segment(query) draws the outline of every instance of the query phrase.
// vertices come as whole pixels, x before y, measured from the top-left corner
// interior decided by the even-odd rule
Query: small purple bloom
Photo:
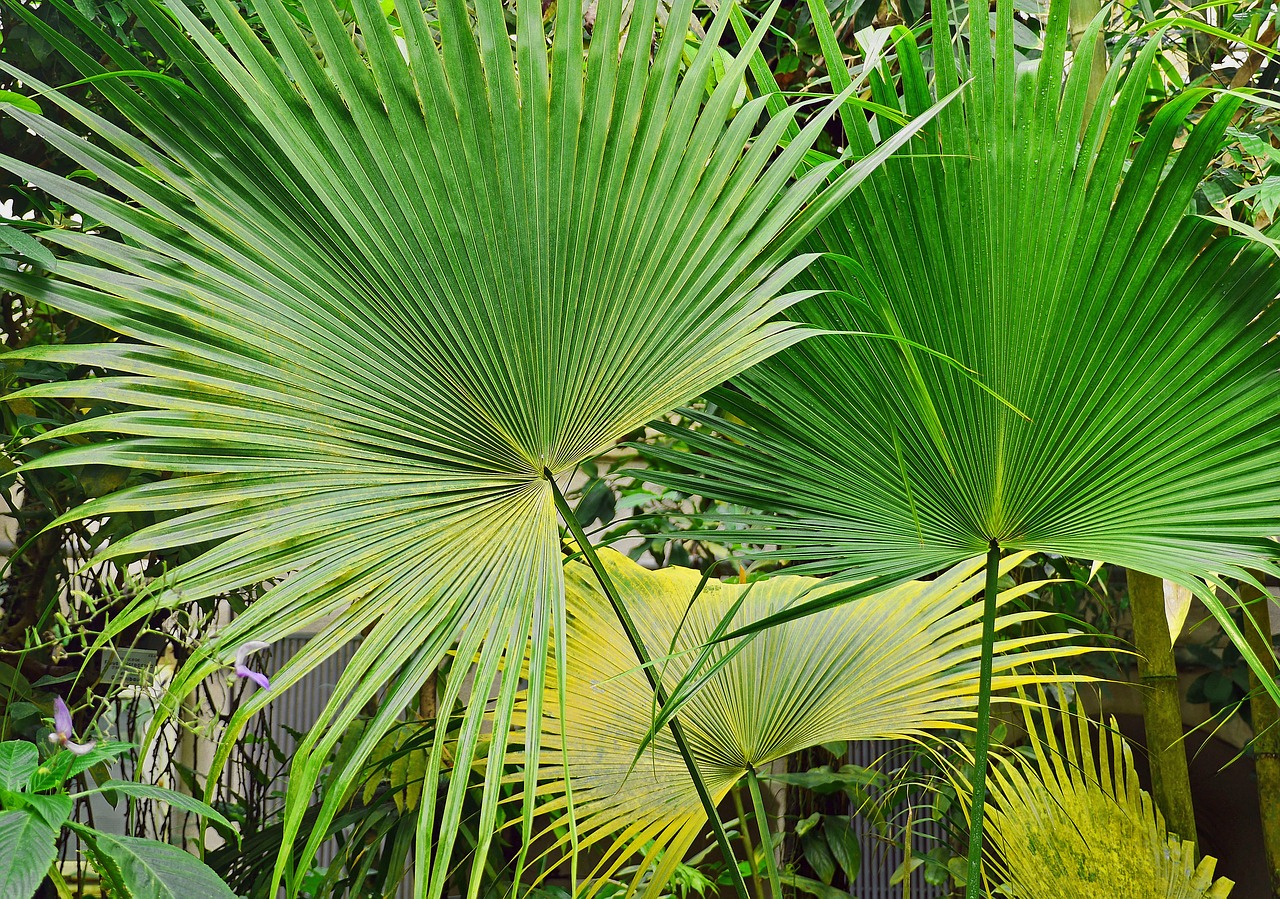
[[[49,741],[62,747],[77,755],[83,755],[91,751],[96,746],[96,741],[90,741],[83,744],[74,742],[73,721],[69,710],[64,700],[60,697],[54,697],[54,732],[48,735]]]
[[[269,648],[270,644],[262,641],[249,641],[239,647],[236,652],[234,667],[234,672],[237,677],[250,679],[263,690],[270,688],[270,681],[265,675],[248,667],[245,663],[248,656],[261,650]]]

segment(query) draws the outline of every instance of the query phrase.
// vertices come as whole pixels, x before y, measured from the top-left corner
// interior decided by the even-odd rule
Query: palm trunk
[[[1128,584],[1142,693],[1144,724],[1155,803],[1162,814],[1168,829],[1183,839],[1197,843],[1197,839],[1184,738],[1177,673],[1165,610],[1163,579],[1129,569]]]
[[[1069,26],[1073,50],[1078,53],[1083,36],[1091,22],[1101,8],[1099,0],[1071,0],[1069,10]],[[1095,41],[1091,66],[1085,121],[1089,120],[1087,110],[1091,110],[1100,92],[1108,70],[1108,57],[1104,38],[1101,31]]]
[[[978,899],[982,894],[982,857],[990,726],[991,689],[1000,556],[1001,550],[997,540],[991,539],[987,558],[982,625],[982,638],[974,763],[966,883],[966,899]]]
[[[1263,690],[1257,676],[1251,669],[1250,676],[1252,691],[1250,700],[1253,728],[1256,735],[1253,745],[1255,754],[1257,781],[1266,862],[1273,899],[1280,899],[1280,710],[1268,694]],[[1254,626],[1246,622],[1243,629],[1250,646],[1262,661],[1272,679],[1278,675],[1271,638],[1269,603],[1266,595],[1246,583],[1242,586],[1241,595]]]
[[[755,821],[762,847],[771,890],[772,899],[782,899],[782,890],[772,833],[766,813],[758,777],[754,767],[749,767],[746,773],[746,777],[752,800]]]
[[[437,716],[438,699],[437,694],[437,684],[438,676],[436,672],[432,672],[420,688],[418,716],[421,721],[434,720]]]

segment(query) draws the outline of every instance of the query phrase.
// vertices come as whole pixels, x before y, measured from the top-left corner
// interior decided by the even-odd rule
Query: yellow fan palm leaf
[[[968,601],[984,588],[982,558],[960,563],[933,581],[911,581],[854,602],[760,632],[750,639],[721,642],[706,662],[732,657],[693,692],[678,716],[707,790],[719,801],[748,772],[803,748],[834,740],[909,738],[965,726],[973,718],[978,688],[981,606]],[[580,851],[596,844],[605,848],[583,891],[590,894],[639,850],[647,853],[631,885],[634,891],[649,873],[645,895],[656,895],[708,820],[670,733],[662,728],[637,760],[654,718],[653,693],[593,571],[576,561],[565,568],[568,616],[564,718],[557,717],[557,697],[545,698],[539,777],[540,811],[553,814],[563,811],[572,792]],[[726,614],[737,628],[837,588],[812,577],[781,576],[749,584],[703,581],[698,571],[676,567],[651,572],[613,551],[601,550],[601,560],[641,634],[668,690],[683,678]],[[1081,648],[1047,644],[1043,638],[1006,636],[997,643],[995,687],[1006,690],[1037,679],[1025,673],[1031,663],[1082,652]],[[1001,593],[1001,632],[1038,615],[1008,607],[1040,582],[1017,585]],[[1019,553],[1002,560],[1001,572],[1008,572],[1026,557]],[[571,849],[569,835],[555,842],[551,855]]]

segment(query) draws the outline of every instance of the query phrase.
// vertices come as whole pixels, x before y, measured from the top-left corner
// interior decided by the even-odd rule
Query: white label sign
[[[101,682],[135,686],[149,684],[156,664],[158,654],[155,650],[135,649],[108,650],[108,656],[101,674]]]

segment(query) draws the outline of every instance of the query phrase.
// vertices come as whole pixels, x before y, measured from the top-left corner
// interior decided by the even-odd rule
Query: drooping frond
[[[166,607],[265,582],[271,589],[194,656],[177,679],[168,707],[249,641],[273,642],[307,627],[319,633],[235,716],[221,760],[247,718],[344,644],[361,639],[318,724],[300,744],[292,767],[283,846],[292,845],[319,774],[348,723],[372,702],[380,708],[357,747],[332,772],[303,868],[365,759],[449,651],[474,662],[476,692],[494,695],[493,740],[505,740],[527,646],[537,646],[529,681],[542,686],[547,645],[564,617],[557,523],[548,482],[655,416],[805,336],[805,330],[774,317],[796,298],[780,292],[810,260],[788,251],[815,221],[816,200],[845,192],[893,146],[852,166],[832,161],[792,178],[833,107],[778,151],[794,112],[765,117],[763,99],[733,110],[738,84],[764,24],[709,97],[704,94],[728,12],[717,17],[691,66],[680,72],[692,0],[677,0],[658,27],[657,0],[601,0],[587,49],[577,6],[559,3],[550,48],[539,2],[519,2],[511,41],[501,0],[442,0],[434,21],[401,4],[396,34],[378,0],[352,0],[362,44],[358,49],[331,0],[256,0],[260,37],[230,0],[207,0],[216,36],[180,1],[129,0],[130,10],[183,79],[102,75],[146,68],[70,7],[51,0],[102,49],[100,59],[30,18],[137,130],[124,131],[57,91],[45,95],[97,136],[94,142],[14,106],[4,110],[99,178],[87,186],[0,156],[1,165],[124,236],[54,230],[45,236],[66,250],[52,277],[0,270],[0,285],[118,331],[120,342],[27,350],[24,357],[89,366],[103,376],[31,389],[28,394],[115,402],[129,410],[87,419],[49,436],[77,436],[75,448],[41,457],[38,466],[104,464],[160,471],[168,477],[81,506],[74,518],[147,510],[162,520],[108,547],[108,558],[188,546],[201,551],[112,623],[117,631]],[[443,891],[466,783],[456,778],[441,809],[425,803],[418,832],[418,895]],[[482,703],[468,707],[453,763],[469,768],[481,735]],[[480,840],[492,832],[503,753],[488,758]],[[456,677],[439,708],[445,717],[463,702]],[[426,777],[441,776],[443,744],[437,739]],[[537,758],[536,729],[523,748]]]
[[[907,583],[841,607],[760,632],[682,705],[679,718],[710,793],[719,800],[744,774],[798,750],[835,740],[909,738],[966,725],[973,719],[979,667],[980,607],[969,602],[984,586],[982,558],[964,561],[933,581]],[[595,872],[594,887],[639,851],[647,855],[635,882],[661,856],[647,893],[654,896],[706,824],[706,815],[669,733],[663,729],[637,762],[636,756],[653,718],[652,692],[593,572],[583,564],[569,563],[565,572],[569,614],[566,718],[562,726],[550,691],[543,705],[544,753],[539,775],[542,812],[564,809],[564,769],[552,747],[566,751],[582,849],[598,843],[608,848]],[[701,580],[698,571],[678,568],[649,571],[611,550],[600,550],[601,560],[637,625],[670,690],[684,676],[721,619],[741,601],[732,622],[738,627],[834,589],[817,579],[782,575],[747,585],[709,580],[690,607]],[[1049,647],[1036,638],[1009,637],[997,641],[995,689],[1009,689],[1036,679],[1013,668],[1078,652],[1070,647]],[[999,619],[1001,632],[1036,615],[1012,610]],[[1002,606],[1040,585],[1032,581],[1001,593]],[[708,662],[730,655],[738,641],[725,641]],[[1015,554],[1002,561],[1002,572],[1013,568],[1026,556]],[[565,851],[566,836],[550,852]]]
[[[1004,884],[1008,894],[1024,899],[1101,896],[1117,899],[1226,899],[1234,883],[1212,877],[1217,861],[1210,856],[1196,862],[1194,844],[1169,833],[1149,794],[1140,788],[1129,746],[1116,730],[1114,719],[1109,728],[1094,727],[1087,717],[1060,698],[1061,735],[1043,691],[1038,704],[1023,705],[1034,762],[1022,755],[1001,756],[991,767],[987,825],[994,880]]]
[[[983,551],[994,538],[1002,548],[1052,552],[1132,567],[1198,589],[1229,633],[1241,636],[1220,602],[1196,582],[1276,569],[1277,545],[1268,539],[1280,531],[1280,345],[1276,340],[1280,262],[1268,249],[1187,213],[1189,201],[1241,99],[1193,89],[1159,109],[1129,161],[1158,40],[1149,41],[1130,65],[1115,64],[1091,115],[1086,115],[1093,34],[1085,36],[1064,81],[1069,2],[1053,2],[1041,60],[1028,72],[1014,65],[1012,1],[1002,0],[993,50],[986,28],[973,28],[971,69],[954,59],[946,17],[935,18],[933,46],[938,94],[973,79],[930,129],[927,151],[896,158],[868,179],[812,239],[812,248],[829,254],[795,282],[797,287],[829,289],[788,311],[799,322],[899,339],[844,334],[819,337],[776,356],[711,395],[717,411],[693,414],[701,427],[679,434],[696,452],[668,457],[696,473],[652,479],[775,514],[737,522],[780,557],[809,560],[810,570],[911,577]],[[873,76],[878,102],[913,112],[931,103],[930,83],[911,35],[899,32],[902,94]],[[872,140],[862,115],[844,119],[855,151]]]

